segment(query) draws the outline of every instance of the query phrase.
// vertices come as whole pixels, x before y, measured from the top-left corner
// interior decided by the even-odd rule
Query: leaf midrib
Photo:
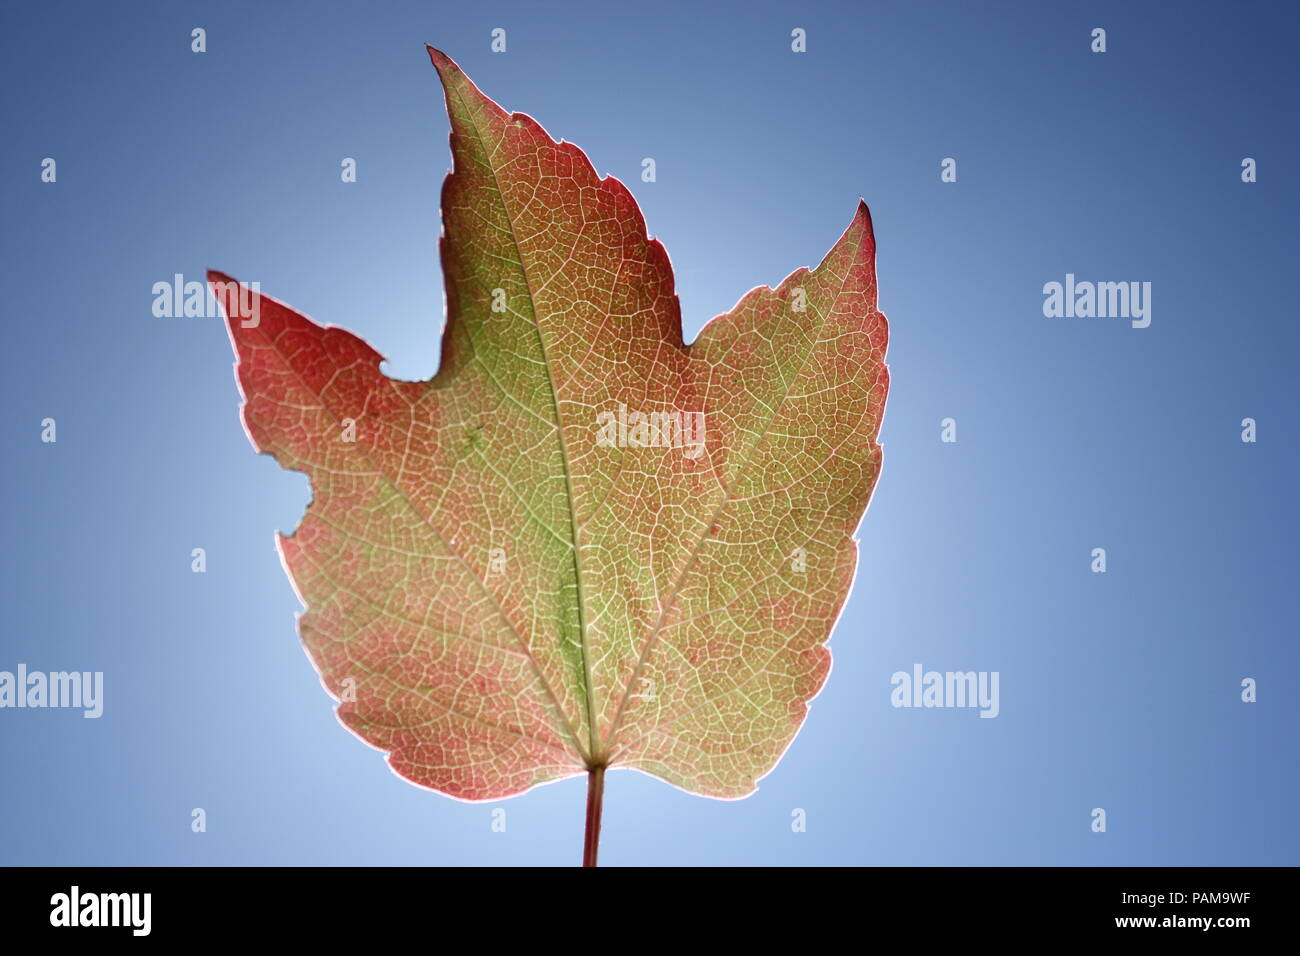
[[[578,604],[578,626],[584,678],[584,702],[587,710],[588,746],[586,753],[578,752],[590,770],[605,766],[605,758],[600,752],[596,723],[596,714],[590,652],[587,633],[584,589],[571,469],[561,412],[545,337],[542,331],[532,284],[519,242],[515,223],[499,181],[496,168],[479,127],[458,88],[452,91],[460,103],[468,125],[477,139],[504,215],[509,227],[508,232],[515,249],[520,272],[529,300],[533,326],[537,336],[555,416],[555,426],[565,481],[565,495],[569,518],[571,550]]]

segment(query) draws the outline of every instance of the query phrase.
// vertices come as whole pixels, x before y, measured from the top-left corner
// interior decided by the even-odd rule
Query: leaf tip
[[[845,232],[843,238],[853,241],[857,248],[857,257],[870,264],[873,269],[876,250],[873,222],[870,210],[864,199],[859,197],[852,220]]]
[[[444,53],[430,44],[425,43],[426,50],[434,67],[442,74],[449,69],[459,69],[454,61]]]
[[[865,231],[866,235],[874,238],[872,216],[869,208],[864,198],[860,197],[854,215],[854,224]]]
[[[231,290],[238,289],[242,284],[219,270],[209,269],[206,274],[211,295],[221,304],[228,320],[232,301],[230,295]]]
[[[238,353],[237,341],[242,330],[258,328],[259,322],[247,320],[260,314],[262,300],[256,282],[251,287],[218,270],[209,269],[206,274],[211,296],[220,304],[231,341]]]

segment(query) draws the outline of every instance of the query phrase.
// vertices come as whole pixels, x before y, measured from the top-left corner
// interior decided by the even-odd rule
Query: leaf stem
[[[589,768],[583,863],[584,867],[597,867],[597,860],[603,802],[605,767],[603,764]]]

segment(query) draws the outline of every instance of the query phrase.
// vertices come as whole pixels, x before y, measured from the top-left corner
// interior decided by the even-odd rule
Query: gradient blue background
[[[434,373],[442,314],[438,198],[449,157],[442,93],[421,44],[445,48],[490,96],[583,147],[599,170],[627,182],[674,260],[688,338],[747,291],[821,259],[864,196],[875,216],[882,306],[892,325],[884,472],[862,527],[858,582],[834,636],[835,670],[789,754],[748,801],[697,799],[635,772],[610,775],[602,859],[608,864],[1300,864],[1296,806],[1296,314],[1296,8],[1289,4],[1218,4],[170,3],[5,4],[2,25],[4,350],[0,669],[104,670],[107,710],[98,722],[71,711],[0,711],[0,862],[88,864],[576,863],[585,782],[573,779],[507,802],[508,832],[490,832],[491,805],[464,805],[409,786],[339,725],[294,632],[297,601],[277,559],[272,532],[295,527],[309,495],[306,480],[253,453],[239,423],[230,349],[219,319],[153,318],[151,284],[217,267],[375,344],[400,378]],[[1002,714],[891,708],[889,675],[917,662],[938,670],[1000,670]],[[1043,317],[1041,287],[1069,271],[1083,279],[1152,281],[1153,323]],[[1089,573],[1091,548],[1108,549],[1109,573]],[[1238,700],[1243,676],[1259,679],[1259,703]],[[489,53],[489,30],[507,28],[508,53]],[[358,159],[359,183],[339,182],[342,157]],[[1108,29],[1109,53],[1088,51],[1094,26]],[[58,444],[38,441],[43,417],[58,419]],[[1244,156],[1259,160],[1259,183],[1239,181]],[[1259,421],[1258,444],[1239,441],[1244,416]],[[208,53],[190,53],[192,27],[208,30]],[[959,442],[940,443],[939,421],[956,418]],[[58,183],[39,182],[44,156],[58,159]],[[958,159],[958,183],[940,183],[939,162]],[[191,548],[207,549],[208,573],[190,573]],[[1091,808],[1108,810],[1108,833],[1090,832]],[[794,26],[808,30],[808,53],[789,52]],[[190,832],[191,808],[207,809],[208,832]],[[639,181],[644,156],[657,159],[658,182]],[[790,832],[794,807],[807,810],[807,833]]]

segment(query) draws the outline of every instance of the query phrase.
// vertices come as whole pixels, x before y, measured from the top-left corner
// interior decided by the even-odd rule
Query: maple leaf
[[[685,345],[670,260],[623,183],[598,176],[580,148],[554,140],[530,116],[502,111],[445,54],[429,49],[447,95],[454,166],[443,187],[441,256],[447,291],[447,319],[438,374],[426,382],[396,381],[380,372],[381,355],[347,330],[322,325],[216,272],[208,278],[227,315],[248,435],[257,449],[310,476],[314,496],[296,533],[277,540],[301,601],[300,636],[347,728],[387,754],[393,771],[419,785],[465,800],[500,799],[557,779],[589,775],[587,863],[594,860],[606,768],[637,768],[695,794],[732,799],[750,794],[792,741],[831,667],[827,640],[851,586],[858,554],[852,535],[867,505],[882,462],[878,436],[888,386],[886,318],[877,311],[873,233],[865,203],[818,268],[796,270],[776,288],[756,287]]]

